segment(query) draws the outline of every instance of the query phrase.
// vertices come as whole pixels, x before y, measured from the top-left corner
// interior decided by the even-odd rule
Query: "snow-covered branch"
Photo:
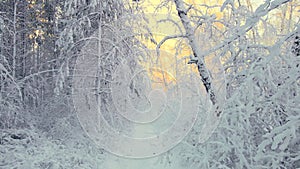
[[[207,56],[212,53],[220,49],[221,49],[230,44],[247,33],[249,31],[258,23],[261,17],[265,16],[271,11],[275,9],[279,6],[284,4],[290,1],[291,0],[278,0],[271,2],[267,1],[263,4],[258,7],[253,15],[246,19],[246,23],[238,29],[237,33],[227,38],[221,43],[210,49],[204,52],[203,51],[203,56]]]
[[[168,40],[173,39],[187,37],[184,35],[169,35],[171,36],[166,36],[157,44],[156,48],[157,56],[161,55],[160,54],[160,47]]]

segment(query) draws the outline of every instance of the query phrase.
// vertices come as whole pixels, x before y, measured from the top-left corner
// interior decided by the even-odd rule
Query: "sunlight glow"
[[[221,8],[225,0],[215,0],[211,1],[207,0],[185,0],[186,4],[190,4],[197,10],[191,10],[189,13],[190,17],[194,16],[215,17],[215,21],[211,23],[205,23],[197,29],[196,33],[198,37],[202,37],[198,41],[203,44],[200,48],[205,51],[211,48],[226,37],[224,30],[228,29],[229,26],[237,29],[245,24],[249,13],[254,13],[257,8],[264,3],[264,1],[256,0],[247,0],[235,1],[234,7],[241,17],[236,21],[230,21],[230,18],[232,14],[232,5],[227,5],[222,12]],[[137,3],[131,1],[131,5],[141,9],[146,13],[146,17],[149,19],[147,24],[149,25],[153,34],[153,39],[141,39],[148,48],[155,50],[158,43],[166,36],[180,34],[179,28],[178,28],[172,23],[165,20],[172,20],[178,24],[182,29],[182,27],[176,12],[175,6],[172,1],[148,0],[141,0]],[[294,25],[300,18],[295,16],[300,16],[298,11],[300,10],[300,1],[291,1],[272,11],[266,16],[261,18],[257,25],[251,30],[246,33],[246,36],[255,40],[259,40],[264,45],[270,45],[274,44],[278,34],[283,34],[290,31],[294,26]],[[188,56],[191,54],[190,48],[183,38],[176,39],[172,39],[168,40],[161,46],[160,50],[163,50],[169,53],[169,55],[157,56],[162,68],[173,73],[172,68],[167,68],[170,63],[174,65],[176,61]],[[219,36],[215,34],[208,35],[210,34],[209,30],[216,30],[220,32]],[[183,48],[176,51],[176,46],[178,43],[182,43]],[[227,25],[223,22],[227,20],[232,23],[227,23],[233,25]],[[273,27],[267,26],[271,24],[274,25],[274,29],[269,29]],[[197,69],[191,65],[195,71]],[[235,31],[233,28],[233,30],[229,29],[229,31]],[[212,37],[217,38],[215,41]],[[156,43],[152,43],[154,39]]]

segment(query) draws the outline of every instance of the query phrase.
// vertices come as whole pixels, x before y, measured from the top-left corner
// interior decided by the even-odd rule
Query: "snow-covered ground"
[[[77,137],[77,139],[69,140],[55,140],[48,138],[44,135],[36,132],[32,130],[1,130],[0,141],[0,168],[3,169],[72,169],[87,169],[102,168],[100,167],[96,167],[101,165],[103,161],[103,153],[100,149],[96,149],[92,143],[88,139],[84,137]]]

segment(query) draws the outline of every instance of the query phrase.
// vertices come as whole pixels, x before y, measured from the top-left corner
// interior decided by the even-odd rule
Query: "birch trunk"
[[[17,32],[16,28],[17,24],[16,26],[17,22],[17,3],[19,2],[15,1],[14,4],[14,8],[13,23],[13,50],[12,65],[12,77],[15,78],[16,76],[16,52],[17,48],[16,44]]]
[[[190,23],[190,20],[187,15],[187,11],[184,6],[184,4],[182,0],[174,0],[176,7],[177,12],[180,19],[186,32],[186,35],[193,53],[194,57],[197,58],[197,62],[196,62],[198,70],[199,73],[202,81],[213,105],[216,105],[217,100],[214,91],[212,82],[212,78],[205,64],[204,57],[199,47],[200,45],[196,38],[194,34],[194,29]]]

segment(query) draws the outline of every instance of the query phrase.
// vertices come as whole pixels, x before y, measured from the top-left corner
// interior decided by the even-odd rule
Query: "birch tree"
[[[222,60],[226,76],[227,102],[224,111],[223,122],[208,141],[202,145],[196,145],[193,136],[187,142],[197,147],[197,151],[203,152],[202,157],[196,152],[191,156],[187,153],[187,165],[192,163],[201,168],[216,168],[220,167],[237,168],[270,168],[283,167],[292,168],[298,165],[296,158],[290,158],[283,151],[295,157],[294,150],[287,147],[294,147],[298,130],[290,130],[290,126],[300,120],[296,112],[300,108],[295,106],[298,81],[299,75],[296,75],[299,61],[296,56],[297,40],[299,29],[299,17],[295,16],[299,3],[295,1],[276,0],[263,2],[255,7],[252,1],[225,1],[221,4],[206,4],[178,1],[173,1],[185,30],[185,34],[167,36],[162,42],[175,38],[186,38],[190,45],[194,55],[203,58],[192,58],[190,63],[196,63],[198,68],[199,61],[211,54],[217,54],[218,58]],[[288,101],[286,102],[277,97],[283,96],[279,93],[290,93]],[[282,18],[282,22],[277,24],[274,13]],[[283,153],[277,156],[271,153],[276,151]],[[283,159],[288,159],[292,162],[288,165]],[[281,86],[288,83],[293,85],[284,87]],[[205,73],[200,74],[203,81]],[[227,153],[219,155],[219,151]],[[193,129],[196,135],[198,129]],[[203,68],[208,65],[204,62]],[[271,155],[264,158],[266,154]],[[207,123],[214,123],[213,120]],[[267,162],[267,159],[274,162]],[[285,146],[280,147],[281,143]],[[212,91],[216,90],[212,87]],[[273,142],[270,140],[278,140]]]

